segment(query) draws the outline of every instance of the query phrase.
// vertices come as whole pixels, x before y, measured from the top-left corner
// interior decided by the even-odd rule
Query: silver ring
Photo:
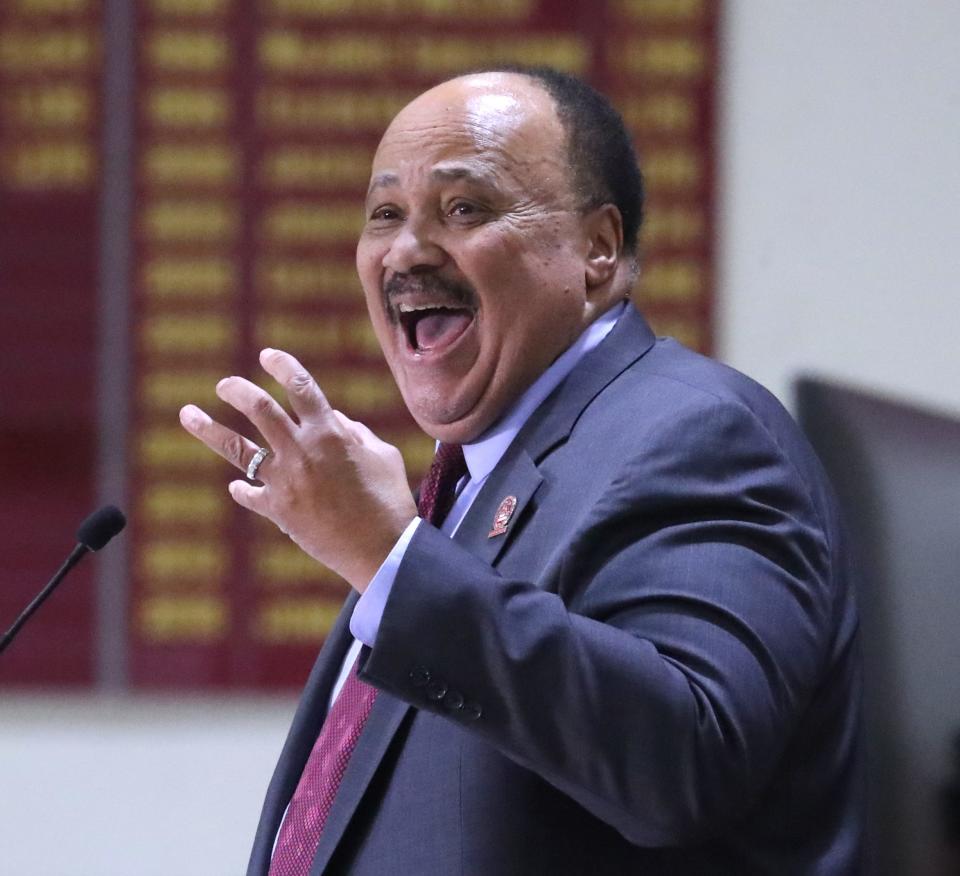
[[[250,461],[246,470],[246,477],[251,481],[256,481],[258,470],[263,461],[270,455],[270,450],[263,447],[259,447]]]

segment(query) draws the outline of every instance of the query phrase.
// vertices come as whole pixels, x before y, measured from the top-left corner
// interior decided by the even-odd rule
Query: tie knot
[[[436,468],[443,473],[458,471],[461,478],[466,471],[466,465],[462,445],[458,444],[440,443],[437,448],[434,459],[431,465],[431,469]]]
[[[453,504],[456,485],[467,472],[462,446],[458,444],[449,444],[441,443],[438,447],[429,471],[421,484],[418,510],[424,519],[436,526],[440,526]]]

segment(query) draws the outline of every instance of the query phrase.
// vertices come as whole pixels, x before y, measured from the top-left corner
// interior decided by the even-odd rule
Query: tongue
[[[457,338],[464,332],[469,325],[471,320],[470,314],[464,311],[442,310],[430,313],[418,319],[415,327],[417,347],[421,350],[429,350],[452,343]]]

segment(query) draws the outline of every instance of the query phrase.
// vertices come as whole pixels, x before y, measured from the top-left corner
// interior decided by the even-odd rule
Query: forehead
[[[524,77],[513,74],[484,74],[444,83],[417,98],[397,115],[382,138],[373,162],[371,187],[427,178],[431,180],[471,179],[494,184],[514,183],[527,184],[537,179],[549,181],[566,175],[565,135],[552,100],[544,90]]]

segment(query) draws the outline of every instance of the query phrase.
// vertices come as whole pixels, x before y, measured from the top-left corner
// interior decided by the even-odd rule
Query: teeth
[[[430,304],[420,305],[415,305],[404,303],[399,304],[399,311],[402,313],[406,313],[429,310],[442,309],[449,309],[442,305],[434,305]]]

